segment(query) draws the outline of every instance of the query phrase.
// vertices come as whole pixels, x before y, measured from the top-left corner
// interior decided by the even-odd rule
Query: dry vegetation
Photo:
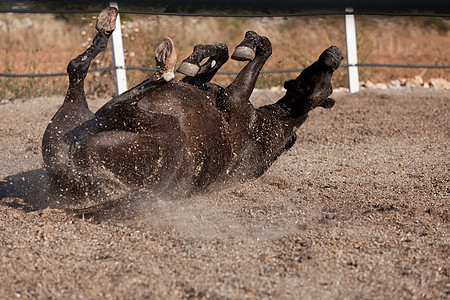
[[[153,56],[154,46],[158,40],[165,36],[172,37],[178,49],[180,60],[188,55],[195,44],[226,42],[232,50],[240,41],[247,30],[254,30],[270,38],[274,47],[274,54],[265,67],[265,71],[304,67],[315,60],[320,52],[330,45],[335,44],[345,50],[343,17],[339,16],[300,18],[207,18],[122,15],[124,45],[127,65],[152,67],[154,63]],[[76,14],[63,18],[57,15],[0,14],[0,73],[55,73],[64,72],[68,61],[83,51],[90,43],[95,33],[95,16]],[[357,29],[359,61],[363,63],[430,64],[450,65],[448,46],[450,42],[450,21],[442,18],[407,18],[373,17],[357,16]],[[2,77],[0,83],[0,99],[25,98],[47,95],[62,95],[68,83],[65,77],[33,78],[8,78]],[[360,75],[362,80],[369,79],[374,82],[385,82],[398,78],[420,75],[426,80],[432,77],[450,78],[448,70],[361,68]],[[112,92],[112,72],[105,72],[88,75],[87,93],[91,96],[110,96]],[[280,85],[294,74],[260,76],[258,87]],[[141,71],[128,71],[129,87],[144,79],[148,74]],[[107,51],[94,62],[93,68],[110,66],[111,56]],[[343,69],[335,78],[334,86],[346,86],[346,73]],[[230,61],[224,67],[224,71],[238,71],[242,66],[240,62]],[[225,84],[231,80],[232,76],[220,76],[215,79],[220,83]]]

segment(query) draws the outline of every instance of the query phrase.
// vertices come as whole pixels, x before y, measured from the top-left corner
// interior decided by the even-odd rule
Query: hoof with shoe
[[[200,66],[196,64],[183,61],[181,65],[178,67],[176,71],[185,75],[192,77],[196,76],[200,69]]]
[[[174,73],[174,69],[177,59],[177,55],[175,47],[173,42],[170,38],[166,37],[159,42],[156,47],[155,51],[155,55],[156,65],[162,74],[165,81],[170,81],[175,77]]]
[[[110,7],[103,9],[99,14],[97,18],[96,27],[97,31],[104,33],[109,36],[110,35],[111,35],[114,30],[116,26],[116,21],[118,13],[117,9],[113,7]]]
[[[228,49],[226,44],[221,43],[214,45],[205,45],[201,44],[194,47],[193,53],[187,58],[183,60],[182,64],[178,67],[177,72],[181,73],[190,77],[194,77],[195,76],[212,70],[219,63],[220,67],[228,58]],[[203,65],[199,65],[205,58],[209,58]]]
[[[239,61],[250,61],[254,59],[256,55],[256,48],[260,42],[261,37],[255,32],[253,31],[248,31],[245,35],[245,37],[243,41],[237,46],[234,52],[231,57],[231,59]]]
[[[231,57],[231,59],[239,61],[250,61],[254,59],[255,57],[255,51],[251,48],[247,46],[238,46],[235,50]]]

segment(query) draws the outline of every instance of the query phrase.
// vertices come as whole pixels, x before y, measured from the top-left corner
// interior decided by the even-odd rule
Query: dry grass
[[[307,18],[205,18],[122,15],[123,33],[126,65],[154,67],[153,50],[158,40],[165,36],[169,36],[175,41],[179,55],[179,61],[190,54],[194,45],[201,43],[211,43],[226,42],[231,50],[240,42],[246,30],[254,30],[270,38],[274,47],[273,55],[264,68],[266,70],[286,69],[304,67],[315,60],[322,50],[333,44],[338,46],[345,51],[345,43],[343,18],[338,16]],[[68,61],[83,51],[90,43],[95,33],[95,15],[74,14],[65,20],[52,15],[2,14],[0,18],[0,73],[53,73],[64,72]],[[450,41],[450,22],[441,18],[433,21],[414,18],[390,18],[357,16],[358,53],[360,62],[365,63],[450,64],[450,58],[447,54]],[[22,79],[3,78],[0,82],[0,99],[25,98],[47,95],[62,95],[67,87],[67,78],[61,77]],[[360,68],[361,81],[369,79],[375,82],[385,82],[395,78],[410,77],[420,74],[426,79],[433,77],[450,78],[447,70],[394,69],[376,68]],[[93,96],[110,96],[113,92],[112,72],[89,74],[86,86],[87,94]],[[297,74],[260,75],[258,87],[280,85]],[[148,76],[148,72],[130,71],[127,73],[129,88]],[[109,66],[111,61],[110,52],[107,51],[94,61],[92,68]],[[334,86],[346,86],[346,73],[343,69],[335,74]],[[242,67],[242,63],[230,61],[224,66],[223,71],[237,71]],[[218,76],[215,81],[226,86],[234,76]]]

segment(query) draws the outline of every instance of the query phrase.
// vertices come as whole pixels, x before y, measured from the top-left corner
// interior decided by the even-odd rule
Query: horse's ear
[[[289,81],[285,81],[284,86],[284,87],[286,90],[290,89],[293,85],[295,81],[296,80],[287,80]]]
[[[326,98],[320,105],[319,103],[319,106],[324,108],[329,109],[333,107],[336,101],[334,99],[330,98]]]

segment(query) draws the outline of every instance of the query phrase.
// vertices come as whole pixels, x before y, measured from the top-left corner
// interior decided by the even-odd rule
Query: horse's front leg
[[[217,106],[227,113],[229,121],[231,133],[237,140],[245,138],[242,134],[246,134],[246,131],[249,127],[255,114],[255,110],[249,99],[252,93],[261,70],[265,63],[272,53],[272,49],[270,41],[265,36],[260,36],[252,31],[247,32],[243,41],[237,47],[232,56],[233,59],[242,61],[251,60],[240,72],[236,78],[224,91],[222,95],[217,99]]]
[[[182,81],[201,87],[205,84],[209,83],[224,63],[225,64],[229,57],[227,44],[220,43],[215,45],[204,45],[200,44],[195,46],[192,54],[188,58],[184,59],[182,63],[177,70],[177,72],[187,75]],[[207,59],[205,63],[201,65],[200,64],[206,57]]]
[[[64,101],[62,105],[53,117],[44,134],[42,144],[42,153],[45,167],[49,175],[51,182],[56,186],[62,187],[72,185],[75,190],[79,177],[74,171],[74,167],[70,153],[71,149],[76,143],[102,124],[95,119],[95,115],[89,110],[85,96],[84,89],[84,81],[88,71],[91,62],[98,54],[106,49],[109,36],[110,36],[115,28],[117,13],[117,9],[113,8],[105,8],[98,16],[96,28],[98,32],[89,48],[69,63],[67,69],[69,77],[69,87]]]

